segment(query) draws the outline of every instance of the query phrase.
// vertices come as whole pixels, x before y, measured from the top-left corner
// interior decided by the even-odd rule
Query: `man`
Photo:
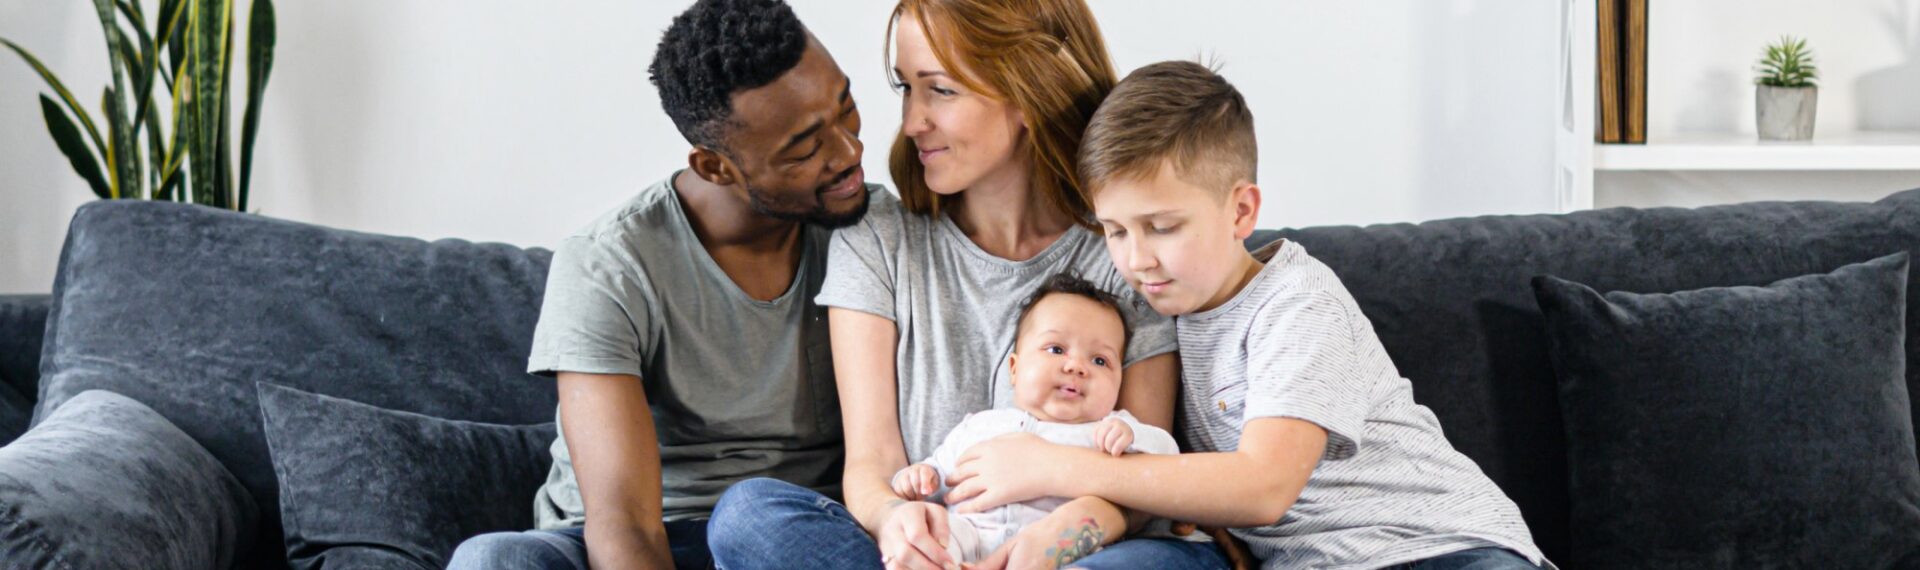
[[[672,21],[649,69],[666,111],[691,145],[687,167],[601,217],[556,249],[531,353],[530,372],[558,378],[560,436],[553,445],[554,468],[535,500],[538,531],[481,535],[462,544],[450,564],[456,568],[708,568],[705,521],[720,494],[734,481],[760,476],[780,478],[837,497],[842,453],[839,412],[824,311],[812,301],[824,276],[829,230],[853,223],[865,213],[869,189],[863,182],[859,119],[844,73],[783,2],[776,0],[701,0]]]

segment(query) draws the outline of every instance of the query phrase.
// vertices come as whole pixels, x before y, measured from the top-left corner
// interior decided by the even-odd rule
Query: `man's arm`
[[[673,568],[662,515],[662,478],[656,431],[640,378],[630,375],[559,372],[560,419],[586,513],[585,539],[591,566],[601,568]]]

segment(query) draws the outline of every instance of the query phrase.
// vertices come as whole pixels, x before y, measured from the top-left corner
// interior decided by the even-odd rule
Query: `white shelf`
[[[1689,134],[1660,137],[1650,136],[1646,144],[1595,144],[1592,160],[1593,171],[1739,170],[1746,171],[1789,170],[1810,171],[1883,170],[1920,170],[1920,132],[1867,132],[1817,134],[1812,141],[1760,141],[1752,134]]]

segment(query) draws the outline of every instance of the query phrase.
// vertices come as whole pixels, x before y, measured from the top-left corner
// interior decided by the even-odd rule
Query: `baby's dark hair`
[[[1055,294],[1075,295],[1101,303],[1114,311],[1121,321],[1123,334],[1122,346],[1117,348],[1122,352],[1120,357],[1124,359],[1125,345],[1130,342],[1131,328],[1118,298],[1099,288],[1089,281],[1068,273],[1059,273],[1050,277],[1028,297],[1022,305],[1017,318],[1015,342],[1016,346],[1025,328],[1028,316],[1041,300]]]

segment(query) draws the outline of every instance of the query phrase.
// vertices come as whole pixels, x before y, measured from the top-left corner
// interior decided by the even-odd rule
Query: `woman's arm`
[[[938,505],[904,500],[892,491],[889,479],[908,464],[898,418],[895,352],[898,342],[896,323],[877,315],[830,306],[828,312],[835,373],[841,403],[846,452],[842,490],[848,509],[875,540],[888,568],[942,568],[959,566],[947,551],[946,509]]]
[[[1297,499],[1324,452],[1328,433],[1317,424],[1292,418],[1261,418],[1246,423],[1237,451],[1176,455],[1133,455],[1117,458],[1089,449],[1052,444],[1036,437],[1004,437],[977,445],[964,454],[950,481],[955,487],[947,496],[958,512],[976,512],[1041,496],[1095,496],[1152,515],[1209,526],[1240,527],[1264,526],[1277,522]]]
[[[641,380],[636,376],[561,372],[557,376],[561,420],[586,515],[585,536],[591,564],[597,567],[629,567],[668,568],[672,563],[662,516],[662,478],[656,431]]]
[[[870,533],[876,534],[892,502],[899,500],[887,484],[893,474],[908,465],[898,418],[897,389],[894,353],[898,344],[895,322],[876,315],[835,307],[828,310],[834,366],[841,405],[847,457],[844,468],[843,493],[850,511]]]

